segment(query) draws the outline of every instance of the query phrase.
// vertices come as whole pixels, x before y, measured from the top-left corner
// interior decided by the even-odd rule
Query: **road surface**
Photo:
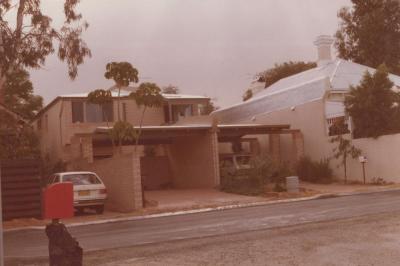
[[[98,250],[113,249],[179,240],[217,236],[254,231],[259,231],[274,228],[279,228],[301,224],[352,218],[361,216],[400,212],[400,191],[383,192],[298,202],[266,205],[262,206],[183,215],[104,224],[75,227],[70,229],[71,233],[78,239],[85,252],[89,252]],[[5,233],[5,258],[30,258],[42,256],[47,256],[47,240],[43,231],[39,230],[25,230]]]

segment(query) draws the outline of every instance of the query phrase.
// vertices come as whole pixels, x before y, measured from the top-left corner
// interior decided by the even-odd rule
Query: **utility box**
[[[57,183],[48,186],[44,189],[43,194],[42,204],[43,210],[43,219],[59,219],[70,218],[74,216],[73,197],[73,183]]]

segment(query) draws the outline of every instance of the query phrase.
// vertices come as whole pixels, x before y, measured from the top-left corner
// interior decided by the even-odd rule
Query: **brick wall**
[[[169,159],[173,176],[173,183],[176,188],[212,188],[219,185],[219,174],[218,145],[216,133],[210,132],[199,136],[193,136],[181,137],[174,139],[173,144],[169,145],[168,154]]]
[[[106,185],[108,195],[108,199],[106,203],[106,208],[112,210],[122,212],[129,212],[143,207],[142,196],[140,166],[140,162],[139,157],[133,154],[125,154],[123,155],[118,155],[107,159],[97,160],[92,163],[82,163],[74,170],[91,171],[97,173]]]

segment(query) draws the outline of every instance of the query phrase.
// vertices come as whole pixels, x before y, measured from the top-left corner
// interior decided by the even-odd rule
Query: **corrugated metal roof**
[[[340,59],[337,59],[320,66],[280,80],[256,95],[248,101],[217,110],[213,114],[223,122],[241,121],[250,118],[255,115],[288,108],[323,98],[326,91],[330,90],[347,92],[350,86],[355,86],[359,84],[367,70],[372,74],[376,70],[363,65]],[[400,77],[395,75],[390,74],[389,77],[395,85],[400,87]]]

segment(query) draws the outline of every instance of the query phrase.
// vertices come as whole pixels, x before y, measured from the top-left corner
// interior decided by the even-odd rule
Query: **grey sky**
[[[113,83],[103,77],[106,63],[113,61],[128,61],[138,68],[142,82],[155,82],[161,86],[170,84],[177,85],[182,93],[206,95],[217,99],[217,105],[224,106],[241,101],[241,96],[255,73],[271,67],[276,62],[291,60],[316,60],[316,50],[312,43],[317,35],[324,34],[334,34],[338,25],[337,12],[341,6],[350,6],[350,0],[158,0],[82,0],[79,9],[90,26],[84,37],[92,51],[92,58],[79,68],[79,76],[74,82],[68,79],[66,66],[53,56],[48,59],[45,69],[31,71],[32,79],[37,93],[44,97],[46,104],[58,95],[89,91],[94,89],[110,87]],[[54,17],[55,22],[61,21],[62,0],[45,0],[44,6],[47,13]]]

